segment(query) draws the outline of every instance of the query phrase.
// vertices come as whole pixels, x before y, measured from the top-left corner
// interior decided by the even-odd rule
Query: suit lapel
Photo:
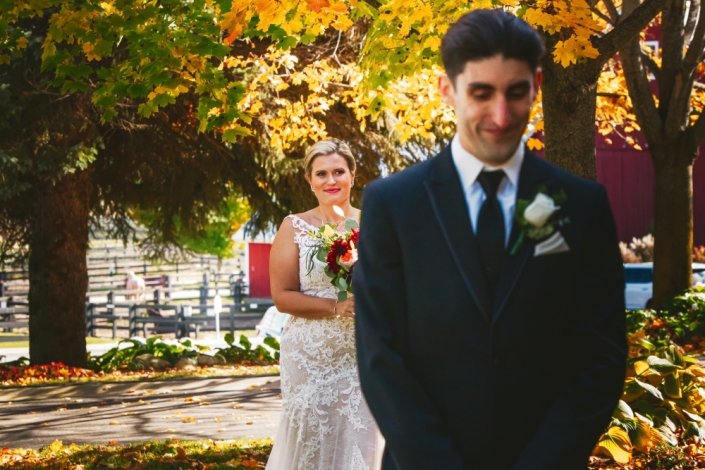
[[[520,236],[520,228],[514,218],[507,251],[507,253],[500,277],[499,285],[495,294],[492,321],[493,326],[501,314],[523,271],[533,252],[535,241],[528,238],[524,239],[521,246],[514,255],[510,255],[512,248]],[[541,170],[541,160],[532,153],[526,150],[519,178],[519,185],[516,198],[517,203],[520,199],[530,200],[534,198],[539,185],[545,182],[545,176]]]
[[[473,231],[471,226],[466,199],[457,171],[453,162],[450,147],[446,147],[434,160],[429,179],[425,183],[431,202],[432,207],[452,256],[460,272],[462,278],[471,295],[488,323],[491,319],[491,300],[489,296]]]

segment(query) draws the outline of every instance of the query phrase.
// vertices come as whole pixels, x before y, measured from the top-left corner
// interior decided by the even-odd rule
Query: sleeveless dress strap
[[[307,232],[311,229],[317,228],[310,224],[300,217],[294,214],[292,214],[285,217],[292,219],[292,224],[297,230]]]

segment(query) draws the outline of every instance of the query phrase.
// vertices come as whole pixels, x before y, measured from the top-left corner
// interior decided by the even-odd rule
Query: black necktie
[[[505,174],[502,170],[496,171],[482,171],[477,178],[485,192],[486,198],[480,209],[477,226],[476,235],[477,240],[486,280],[492,298],[498,284],[505,252],[505,224],[503,212],[501,205],[497,199],[497,190]]]

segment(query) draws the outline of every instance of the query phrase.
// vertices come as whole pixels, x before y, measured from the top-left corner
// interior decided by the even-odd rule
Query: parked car
[[[642,309],[651,307],[651,303],[653,288],[653,262],[646,263],[628,263],[624,265],[626,286],[625,293],[626,308],[634,310]],[[696,285],[705,283],[705,264],[701,263],[692,263],[693,277],[692,284]]]
[[[255,327],[259,337],[274,337],[278,339],[282,333],[287,320],[291,316],[288,314],[280,312],[273,306],[268,308],[259,324]]]

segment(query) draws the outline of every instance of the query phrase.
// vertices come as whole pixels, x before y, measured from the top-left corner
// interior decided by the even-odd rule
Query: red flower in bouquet
[[[346,222],[346,227],[349,231],[345,233],[337,233],[335,224],[328,224],[310,232],[311,236],[318,241],[311,248],[308,265],[308,275],[313,270],[313,260],[317,259],[325,263],[324,271],[331,280],[331,284],[339,290],[338,299],[342,301],[347,298],[347,294],[352,292],[352,271],[357,259],[357,251],[356,244],[359,237],[359,229],[356,221],[349,218]]]

